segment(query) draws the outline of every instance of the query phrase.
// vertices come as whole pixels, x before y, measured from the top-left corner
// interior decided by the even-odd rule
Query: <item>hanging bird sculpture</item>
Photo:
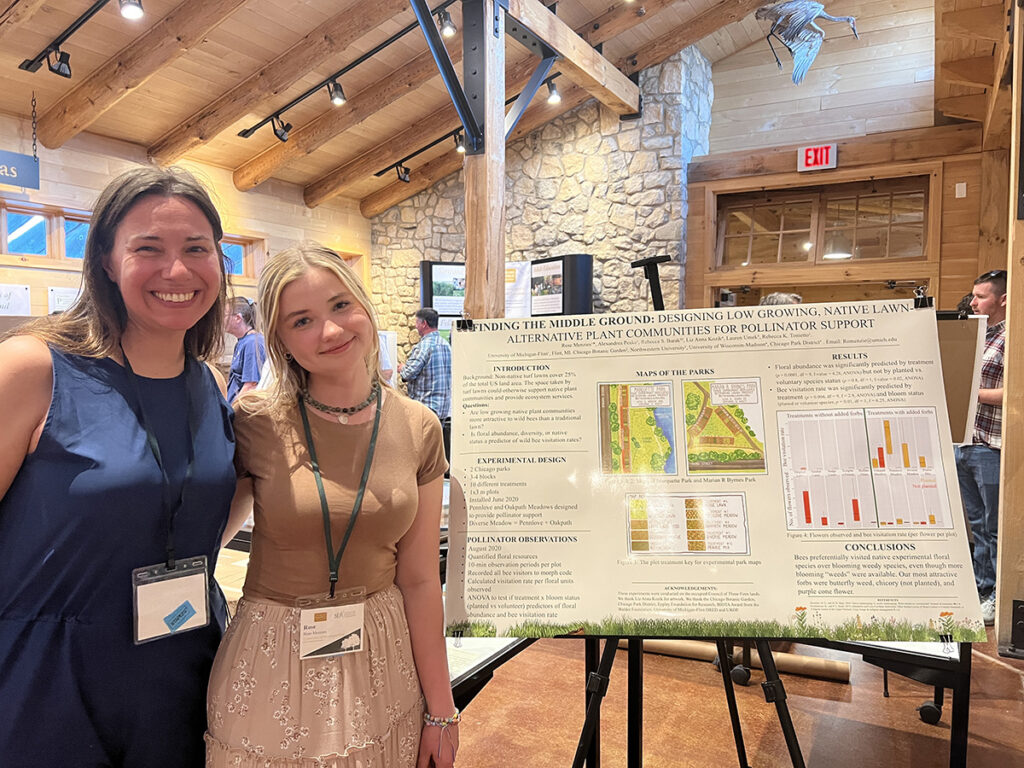
[[[812,0],[785,0],[758,9],[755,15],[757,19],[764,19],[772,22],[771,28],[766,38],[778,65],[782,70],[782,63],[772,43],[773,36],[791,52],[794,64],[792,79],[795,85],[801,83],[820,49],[824,38],[824,31],[814,22],[820,18],[835,22],[848,21],[855,36],[859,39],[854,16],[833,16],[825,12],[823,4]]]

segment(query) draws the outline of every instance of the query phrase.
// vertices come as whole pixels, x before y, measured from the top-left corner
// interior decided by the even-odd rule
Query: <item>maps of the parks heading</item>
[[[480,321],[453,336],[453,445],[447,616],[450,632],[531,636],[577,633],[612,635],[822,637],[859,640],[968,640],[984,638],[966,540],[943,392],[934,314],[900,301],[716,309],[637,314]]]

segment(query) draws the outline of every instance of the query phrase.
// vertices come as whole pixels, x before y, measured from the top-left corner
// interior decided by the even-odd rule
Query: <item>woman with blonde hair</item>
[[[458,746],[458,715],[453,702],[447,667],[438,565],[438,543],[443,474],[446,468],[439,422],[428,409],[384,385],[379,368],[377,325],[369,297],[354,273],[333,250],[309,244],[278,253],[266,264],[260,278],[259,301],[274,381],[269,389],[246,393],[236,403],[238,489],[228,533],[254,511],[252,551],[241,602],[216,659],[208,695],[208,764],[212,766],[327,766],[341,768],[452,766]]]
[[[234,487],[232,417],[211,371],[201,361],[217,354],[222,338],[225,286],[221,222],[208,193],[183,170],[141,167],[117,177],[100,195],[91,220],[82,267],[83,291],[69,311],[30,322],[0,343],[0,529],[0,671],[0,754],[5,765],[94,765],[147,768],[198,768],[204,761],[205,687],[226,616],[224,600],[212,577]]]

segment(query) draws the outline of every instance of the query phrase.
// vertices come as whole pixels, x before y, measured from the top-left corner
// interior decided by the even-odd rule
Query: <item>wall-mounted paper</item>
[[[31,316],[30,288],[28,285],[0,284],[0,315]]]
[[[74,302],[77,297],[79,292],[79,288],[61,287],[54,287],[52,286],[48,288],[48,313],[62,312],[70,307]]]

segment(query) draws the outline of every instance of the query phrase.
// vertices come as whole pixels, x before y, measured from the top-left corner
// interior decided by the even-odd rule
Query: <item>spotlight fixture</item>
[[[547,100],[548,104],[557,104],[561,102],[561,96],[556,86],[553,81],[549,80],[547,83],[549,94]]]
[[[456,132],[454,135],[455,148],[457,152],[461,154],[465,154],[466,150],[465,142],[463,136],[461,132]]]
[[[289,133],[293,127],[291,123],[287,123],[279,116],[276,115],[272,117],[271,122],[274,134],[281,142],[287,142],[289,137]]]
[[[144,16],[144,12],[141,0],[119,0],[120,12],[123,18],[131,20],[136,20],[140,19]]]
[[[337,80],[330,80],[327,84],[327,89],[330,100],[333,105],[338,106],[345,104],[347,100],[341,85]]]
[[[442,9],[437,12],[437,20],[440,27],[441,34],[446,38],[451,38],[456,34],[457,30],[447,10]]]
[[[398,180],[405,183],[410,183],[410,170],[406,167],[400,163],[395,166],[395,168]]]
[[[71,78],[72,76],[70,65],[70,54],[58,48],[48,53],[46,59],[48,68],[53,73],[66,78]]]

